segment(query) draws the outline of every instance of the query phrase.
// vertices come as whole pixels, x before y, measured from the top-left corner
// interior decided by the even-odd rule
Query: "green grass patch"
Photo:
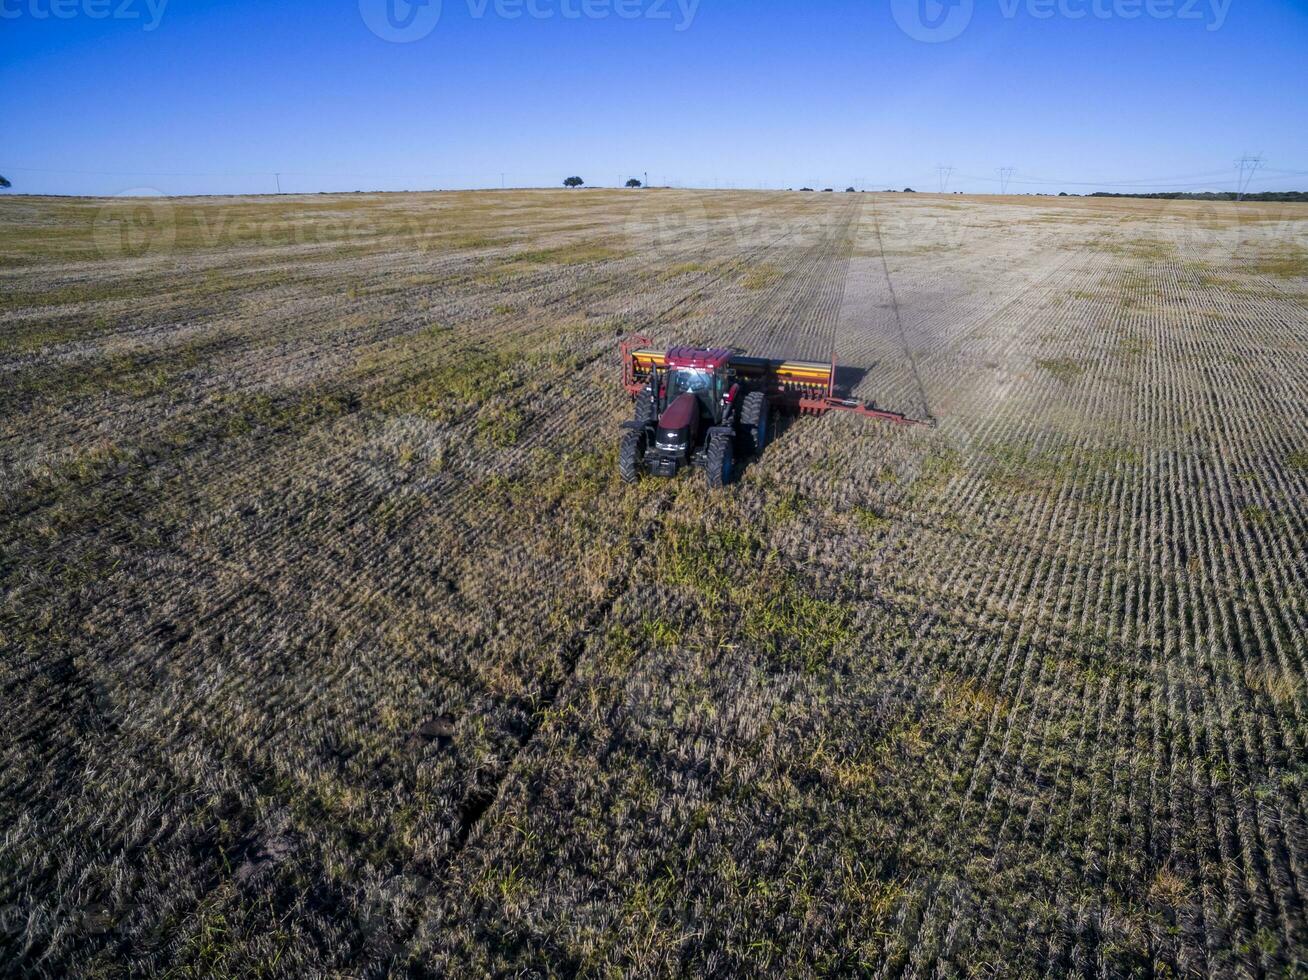
[[[217,400],[224,410],[221,416],[226,436],[241,436],[260,429],[298,430],[351,413],[359,407],[359,398],[352,392],[323,390],[306,392],[290,396],[265,393],[224,395]]]
[[[63,317],[26,323],[20,328],[9,329],[0,333],[0,351],[19,353],[34,351],[57,344],[92,338],[108,332],[118,323],[117,318],[104,315],[99,315],[92,317],[81,316]]]
[[[919,500],[946,486],[957,476],[965,472],[957,450],[941,444],[931,446],[921,465],[921,470],[912,487],[912,495]]]
[[[773,265],[761,265],[748,272],[741,281],[742,286],[748,290],[755,291],[763,289],[780,279],[782,273]]]
[[[669,267],[661,271],[658,277],[660,281],[668,281],[682,276],[695,274],[706,271],[707,267],[703,264],[698,262],[683,262]]]
[[[658,550],[659,575],[669,584],[691,588],[711,600],[721,598],[741,576],[757,566],[763,553],[762,541],[749,530],[727,526],[706,531],[698,527],[674,523],[667,528]]]
[[[809,508],[808,501],[795,489],[777,489],[765,506],[765,512],[768,522],[774,525],[784,523],[799,517],[806,513]]]
[[[19,411],[30,402],[50,400],[65,403],[74,399],[109,394],[134,398],[144,398],[175,393],[178,389],[181,375],[197,367],[205,356],[223,347],[226,340],[215,337],[155,353],[148,351],[118,352],[82,363],[42,365],[26,371],[13,372],[0,389],[0,411]]]
[[[511,256],[511,261],[532,264],[565,265],[576,265],[616,259],[626,254],[597,242],[581,242],[549,248],[516,253]]]
[[[492,447],[502,449],[511,447],[519,441],[526,424],[526,417],[522,411],[514,407],[496,405],[480,416],[477,423],[477,437],[479,441]]]
[[[1065,357],[1052,359],[1041,359],[1036,362],[1037,366],[1053,375],[1056,379],[1065,384],[1070,384],[1077,380],[1085,371],[1084,365],[1074,359]]]
[[[866,531],[876,534],[888,531],[894,522],[871,508],[863,506],[856,506],[853,511],[856,522]]]
[[[679,630],[665,620],[658,618],[647,618],[641,622],[639,627],[640,633],[647,641],[656,646],[667,649],[675,648],[681,644],[681,635]]]
[[[1096,241],[1091,246],[1102,252],[1126,258],[1158,262],[1175,257],[1178,251],[1173,243],[1154,239],[1138,239],[1124,242],[1116,241]]]
[[[1272,254],[1261,256],[1245,267],[1245,271],[1274,278],[1289,279],[1301,279],[1308,278],[1308,251],[1295,247],[1289,247]]]
[[[1149,353],[1153,346],[1150,340],[1131,337],[1125,337],[1118,343],[1116,353],[1124,362],[1133,363],[1139,360]]]
[[[514,368],[522,362],[495,351],[472,350],[435,357],[427,368],[385,388],[365,395],[366,407],[386,413],[397,415],[412,414],[439,421],[450,421],[511,390],[518,382]]]
[[[760,539],[748,530],[733,526],[705,529],[697,525],[676,523],[666,526],[657,550],[656,574],[661,582],[692,592],[700,607],[701,614],[727,635],[742,638],[762,652],[770,670],[816,672],[829,664],[837,649],[851,640],[853,615],[851,604],[815,595],[799,576],[786,569],[777,554],[766,552]]]
[[[741,629],[747,639],[759,645],[773,668],[817,673],[827,666],[840,648],[852,640],[852,607],[846,603],[815,597],[793,577],[783,575],[775,578],[768,577],[755,588],[747,590],[744,595]]]
[[[441,245],[447,249],[463,251],[492,249],[509,243],[510,239],[497,238],[473,234],[469,235],[456,236],[442,241]]]
[[[997,443],[986,447],[991,461],[986,473],[986,480],[1005,491],[1022,492],[1053,490],[1074,480],[1092,484],[1101,473],[1137,463],[1140,459],[1135,451],[1110,448],[1084,448],[1069,446],[1038,452],[1023,443],[1009,444]]]

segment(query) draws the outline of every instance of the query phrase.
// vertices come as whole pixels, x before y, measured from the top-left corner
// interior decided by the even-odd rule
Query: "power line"
[[[1016,168],[1012,167],[1004,167],[998,169],[1001,189],[1001,195],[1006,195],[1009,183],[1016,172]]]
[[[1251,156],[1246,153],[1238,162],[1239,172],[1239,182],[1237,186],[1237,201],[1242,201],[1257,170],[1265,160],[1261,155]]]
[[[1119,180],[1073,180],[1058,178],[1050,178],[1027,174],[1012,177],[1009,182],[1021,185],[1058,185],[1112,187],[1155,186],[1165,186],[1174,184],[1178,181],[1202,178],[1217,178],[1230,176],[1230,169],[1204,173],[1145,179]],[[997,178],[961,173],[957,176],[972,180],[994,183],[998,182]]]
[[[939,165],[937,170],[939,181],[940,193],[945,194],[950,177],[953,173],[954,167],[950,166]]]

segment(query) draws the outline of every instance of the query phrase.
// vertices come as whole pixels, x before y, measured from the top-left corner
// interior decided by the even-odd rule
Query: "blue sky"
[[[820,4],[737,0],[449,0],[411,9],[405,1],[1,0],[0,81],[3,87],[0,169],[17,191],[110,194],[151,187],[165,193],[272,192],[277,171],[286,191],[555,185],[574,172],[599,185],[632,175],[691,186],[939,187],[938,165],[952,166],[949,190],[995,191],[1000,167],[1016,167],[1012,190],[1086,191],[1118,182],[1160,180],[1166,188],[1233,188],[1236,159],[1247,151],[1266,157],[1254,189],[1308,189],[1308,5],[1284,0],[951,0],[869,0]],[[936,22],[955,38],[924,42]],[[391,31],[421,38],[398,44],[377,35]]]

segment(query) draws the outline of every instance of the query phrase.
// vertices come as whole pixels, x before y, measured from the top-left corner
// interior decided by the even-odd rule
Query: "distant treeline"
[[[1093,197],[1134,198],[1173,200],[1222,201],[1234,201],[1239,199],[1235,192],[1216,192],[1194,193],[1172,192],[1127,194],[1101,191],[1086,195]],[[1247,201],[1276,202],[1308,202],[1308,192],[1295,192],[1270,192],[1246,193],[1242,199]]]

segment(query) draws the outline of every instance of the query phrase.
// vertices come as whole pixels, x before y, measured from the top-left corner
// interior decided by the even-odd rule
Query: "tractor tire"
[[[752,391],[745,396],[742,406],[740,418],[741,445],[742,455],[749,457],[760,457],[764,451],[770,436],[770,407],[766,394],[760,391]]]
[[[635,397],[635,421],[642,426],[647,425],[656,421],[657,412],[652,391],[646,388]]]
[[[734,441],[726,431],[711,436],[707,447],[706,470],[708,486],[712,489],[718,489],[730,484],[734,475]]]
[[[620,444],[619,455],[619,471],[622,481],[628,484],[634,484],[639,483],[646,446],[646,436],[644,431],[629,430],[624,433]]]

